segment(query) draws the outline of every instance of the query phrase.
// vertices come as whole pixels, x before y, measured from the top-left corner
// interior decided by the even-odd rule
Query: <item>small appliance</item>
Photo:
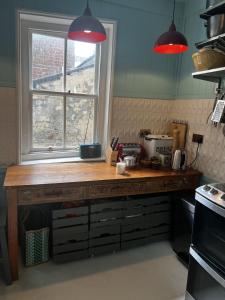
[[[80,145],[80,158],[83,159],[96,158],[101,157],[101,144],[97,143],[93,144],[84,144]]]
[[[144,153],[142,152],[144,152],[143,148],[140,144],[136,143],[121,143],[117,144],[116,148],[118,151],[118,161],[123,161],[125,157],[130,156],[134,157],[135,159],[135,164],[138,164],[142,156],[143,158]]]
[[[176,150],[174,154],[172,166],[172,169],[177,170],[185,170],[187,165],[187,155],[185,150]]]
[[[173,142],[174,138],[167,135],[146,135],[144,141],[144,146],[148,159],[151,159],[152,157],[156,157],[160,158],[160,154],[163,153],[171,154],[172,152]]]

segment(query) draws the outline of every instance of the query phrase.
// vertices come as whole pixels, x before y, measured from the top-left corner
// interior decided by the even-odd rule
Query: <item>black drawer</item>
[[[130,232],[131,232],[138,229],[143,230],[148,229],[149,227],[149,223],[147,222],[137,222],[139,223],[134,223],[126,225],[122,225],[121,228],[121,233]]]
[[[153,213],[157,212],[161,212],[170,211],[171,209],[171,204],[170,197],[166,196],[162,196],[158,197],[154,197],[152,200],[151,211]]]
[[[152,214],[150,220],[150,227],[154,227],[160,225],[167,224],[171,224],[171,212],[169,211],[170,212],[166,212],[154,213]]]
[[[137,239],[143,238],[147,238],[149,235],[149,230],[137,230],[135,231],[126,233],[122,233],[121,237],[121,241],[125,241]]]
[[[78,207],[66,209],[53,210],[52,213],[52,228],[59,228],[71,226],[84,224],[88,224],[88,207],[86,206],[82,207]]]
[[[154,227],[150,229],[150,235],[155,235],[165,233],[169,233],[171,230],[171,226],[169,225],[162,225],[160,226]]]
[[[87,249],[89,248],[89,244],[88,241],[82,241],[80,242],[73,242],[60,245],[53,246],[53,255],[56,255],[62,253],[70,252],[74,251]]]
[[[106,226],[94,228],[90,228],[90,234],[89,232],[90,239],[98,237],[102,237],[108,235],[115,235],[120,234],[120,225],[114,225],[112,226]]]
[[[90,216],[90,221],[91,223],[98,222],[104,222],[116,219],[118,219],[122,218],[122,211],[107,211],[105,212],[97,213],[93,214],[93,212]]]
[[[88,231],[88,225],[85,225],[81,226],[77,226],[64,228],[58,229],[53,230],[52,235],[52,239],[53,245],[54,245],[67,242],[68,241],[78,241],[87,240],[89,236]]]
[[[63,263],[81,259],[88,258],[89,256],[89,250],[87,249],[85,250],[76,251],[74,252],[64,253],[56,255],[53,256],[53,261],[57,263]]]
[[[119,224],[121,217],[122,219],[122,214],[124,203],[123,201],[118,201],[114,200],[116,201],[107,201],[102,203],[92,204],[90,208],[90,221],[91,225],[95,223],[96,224],[106,225],[107,223],[110,225],[115,224]]]
[[[125,217],[122,221],[122,226],[132,224],[140,223],[144,223],[147,225],[145,226],[150,226],[150,222],[151,218],[150,216],[146,216],[140,215],[142,216],[137,215],[139,216],[133,216]]]

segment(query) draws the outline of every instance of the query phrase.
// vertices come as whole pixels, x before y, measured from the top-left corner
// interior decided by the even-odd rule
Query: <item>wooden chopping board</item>
[[[186,140],[187,128],[187,124],[181,123],[172,122],[169,126],[169,135],[173,137],[174,137],[174,139],[173,150],[180,149],[184,149],[185,147]]]

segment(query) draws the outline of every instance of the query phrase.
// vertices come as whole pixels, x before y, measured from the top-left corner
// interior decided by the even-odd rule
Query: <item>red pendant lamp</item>
[[[103,42],[107,38],[105,29],[104,28],[100,21],[94,17],[92,15],[89,5],[89,1],[87,0],[87,5],[85,10],[84,11],[83,15],[74,20],[70,26],[68,34],[68,38],[72,40],[75,40],[83,42],[96,43]]]
[[[188,44],[186,39],[184,35],[176,30],[176,27],[174,22],[175,10],[175,0],[174,0],[172,24],[170,26],[169,31],[166,32],[161,35],[156,42],[153,49],[155,53],[164,54],[178,54],[184,52],[188,50]]]

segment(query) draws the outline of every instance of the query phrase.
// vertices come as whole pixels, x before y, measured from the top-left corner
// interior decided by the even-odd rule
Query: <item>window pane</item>
[[[44,95],[33,95],[33,139],[32,144],[33,142],[33,148],[47,148],[51,147],[55,148],[59,148],[64,146],[63,142],[64,136],[64,106],[63,97]]]
[[[41,90],[56,91],[63,91],[64,87],[64,78],[63,74],[64,68],[64,52],[65,40],[62,38],[39,34],[32,34],[32,83],[33,89]]]
[[[95,103],[94,99],[80,99],[68,97],[66,103],[66,112],[67,116],[66,121],[66,147],[70,148],[74,148],[78,149],[80,144],[89,143],[93,143],[94,135],[94,111]]]
[[[95,94],[95,73],[96,45],[94,44],[69,40],[68,39],[67,50],[67,67],[66,86],[66,90],[74,93]]]

